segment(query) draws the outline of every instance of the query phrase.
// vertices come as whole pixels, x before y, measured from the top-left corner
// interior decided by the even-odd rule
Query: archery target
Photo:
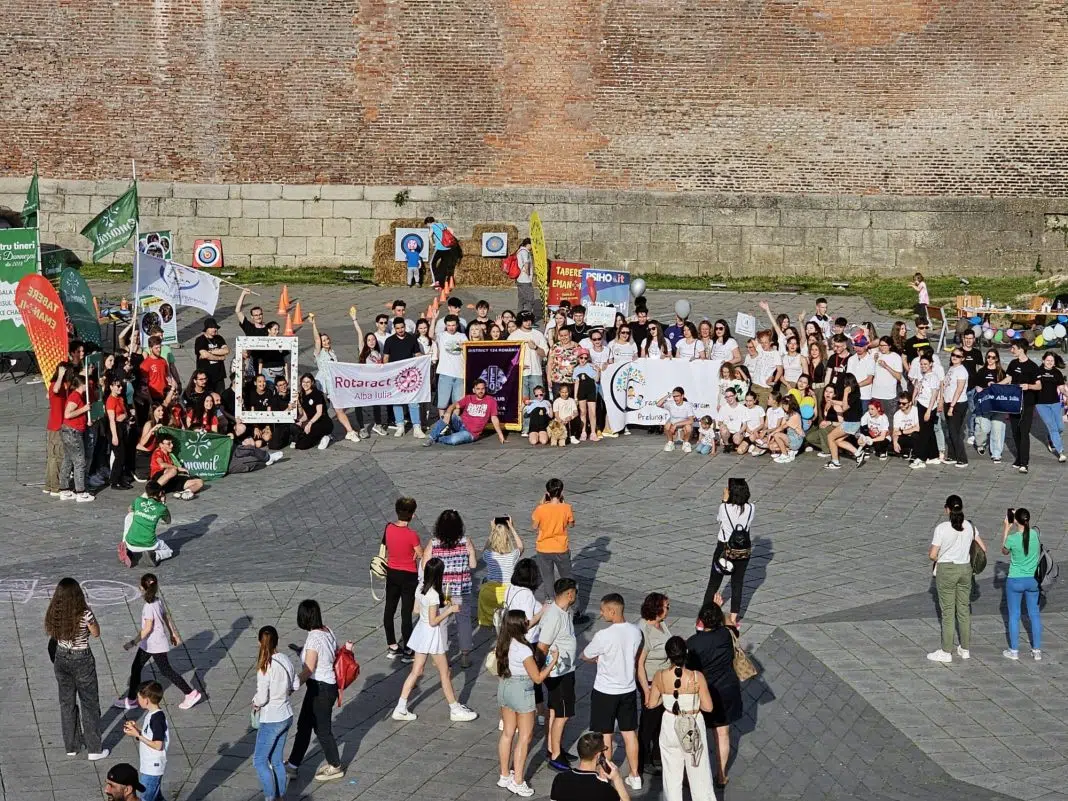
[[[417,251],[423,260],[429,260],[430,238],[430,230],[425,228],[396,228],[395,233],[395,261],[406,262],[405,254],[409,251]]]
[[[482,234],[482,257],[504,257],[508,255],[508,236],[506,232],[486,232]]]
[[[211,268],[218,269],[223,266],[223,257],[221,239],[197,239],[194,244],[192,267],[199,269]]]

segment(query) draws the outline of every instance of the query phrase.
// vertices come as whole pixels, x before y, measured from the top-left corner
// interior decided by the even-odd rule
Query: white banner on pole
[[[135,289],[135,295],[150,293],[179,305],[190,306],[201,309],[209,314],[214,314],[217,306],[221,280],[212,274],[157,257],[137,252],[136,256],[139,266]]]
[[[705,415],[716,418],[718,409],[720,360],[699,360],[695,361],[639,359],[626,364],[609,365],[602,374],[601,384],[606,406],[608,427],[613,431],[621,431],[624,425],[662,425],[668,421],[668,412],[655,404],[662,398],[669,395],[675,387],[682,386],[687,398],[695,407],[698,420]]]
[[[742,336],[752,338],[756,336],[756,319],[753,315],[746,313],[738,312],[736,318],[735,329],[734,334]]]
[[[382,365],[339,362],[330,362],[321,378],[328,389],[328,395],[333,406],[340,409],[379,405],[402,405],[431,401],[430,379],[431,357],[427,355]]]

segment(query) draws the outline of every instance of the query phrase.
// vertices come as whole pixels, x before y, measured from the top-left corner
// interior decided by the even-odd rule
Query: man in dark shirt
[[[592,732],[587,732],[580,737],[576,747],[580,763],[569,772],[559,773],[553,780],[550,795],[551,801],[629,801],[630,797],[620,772],[615,764],[603,758],[603,752],[606,750],[602,735]]]
[[[571,324],[572,330],[572,340],[575,342],[580,342],[589,336],[594,328],[586,322],[586,308],[581,305],[577,305],[572,308],[573,323]]]
[[[649,327],[648,310],[645,305],[636,306],[636,321],[633,321],[628,324],[631,332],[631,341],[640,348],[649,335],[648,331]]]
[[[272,386],[278,379],[286,376],[286,361],[285,352],[278,350],[255,351],[254,355],[257,359],[258,373],[262,373]],[[272,321],[266,326],[267,336],[272,337],[280,337],[280,326],[278,322]]]
[[[844,334],[834,334],[831,343],[833,351],[828,359],[826,367],[826,382],[834,386],[837,394],[840,396],[844,388],[845,380],[849,360],[848,339]]]
[[[404,317],[394,317],[393,322],[394,334],[387,338],[383,346],[383,364],[410,359],[423,354],[421,347],[416,337],[407,333]],[[408,407],[413,429],[413,437],[421,439],[425,437],[421,424],[420,403],[409,403]],[[402,437],[405,431],[404,407],[401,403],[392,406],[395,425],[394,437]]]
[[[905,362],[905,371],[907,375],[912,361],[918,358],[925,351],[933,354],[933,348],[927,337],[930,326],[929,321],[922,317],[916,317],[915,322],[916,334],[905,341],[903,357]]]
[[[1017,456],[1013,466],[1018,468],[1021,473],[1028,473],[1030,449],[1030,433],[1038,391],[1041,387],[1039,380],[1039,367],[1028,356],[1028,345],[1025,340],[1014,341],[1010,351],[1013,358],[1006,367],[1006,378],[1003,382],[1020,386],[1023,391],[1023,407],[1020,415],[1009,415],[1010,426],[1015,444]]]
[[[259,306],[252,307],[247,316],[243,310],[243,303],[251,290],[242,289],[235,306],[235,311],[241,331],[246,336],[268,336],[268,327],[264,320],[263,308]],[[244,378],[250,378],[262,361],[264,354],[258,351],[249,351],[248,355],[249,359],[248,365],[252,368]]]
[[[965,430],[968,445],[973,445],[975,441],[974,432],[975,423],[974,418],[974,400],[979,382],[978,372],[984,365],[984,357],[980,348],[975,347],[976,337],[973,330],[969,329],[961,334],[961,351],[963,355],[961,364],[967,369],[969,377],[967,388],[968,411],[965,423]]]
[[[208,377],[207,387],[208,391],[222,392],[225,385],[225,359],[230,353],[230,349],[223,337],[219,335],[219,324],[214,318],[209,317],[204,322],[204,333],[197,337],[194,343],[194,349],[196,356],[196,368],[205,372]]]

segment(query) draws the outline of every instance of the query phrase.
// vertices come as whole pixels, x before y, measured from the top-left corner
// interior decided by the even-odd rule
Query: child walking
[[[163,688],[158,682],[148,681],[137,687],[136,704],[146,712],[140,722],[128,720],[123,725],[124,734],[138,740],[139,770],[138,779],[144,790],[139,796],[140,801],[163,801],[161,784],[167,761],[167,752],[170,740],[168,721],[166,715],[159,707],[163,697]]]
[[[140,584],[145,603],[142,611],[140,632],[122,647],[127,650],[138,648],[131,669],[127,694],[116,699],[113,706],[124,709],[133,709],[139,707],[138,690],[141,685],[141,670],[150,659],[154,660],[158,670],[183,692],[185,697],[179,705],[179,709],[188,710],[201,700],[201,693],[190,686],[180,674],[175,671],[169,663],[168,654],[171,647],[179,645],[181,640],[159,594],[158,580],[154,574],[147,573],[142,576]]]
[[[444,592],[442,588],[445,564],[441,558],[433,557],[426,562],[423,572],[423,582],[416,599],[419,610],[419,620],[407,645],[415,653],[411,671],[403,686],[400,697],[391,718],[398,721],[413,721],[417,719],[417,715],[407,709],[408,698],[422,674],[428,655],[439,673],[443,693],[449,705],[451,722],[466,722],[475,720],[479,715],[459,702],[453,688],[447,659],[448,641],[447,618],[458,613],[461,607],[455,603],[443,604]]]

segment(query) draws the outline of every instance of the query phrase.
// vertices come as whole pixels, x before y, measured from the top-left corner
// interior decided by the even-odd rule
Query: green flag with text
[[[136,182],[127,192],[100,213],[82,229],[81,234],[94,243],[93,258],[96,262],[123,247],[134,233],[138,222],[138,199]]]
[[[31,228],[0,229],[0,353],[7,353],[31,350],[30,340],[21,313],[15,303],[15,292],[20,279],[37,271],[37,231]]]
[[[33,175],[26,197],[22,213],[24,227],[29,228],[37,228],[39,218],[38,214],[40,208],[38,175],[36,162]]]
[[[176,443],[175,453],[181,465],[187,469],[191,475],[210,481],[219,479],[227,473],[233,444],[233,440],[227,436],[213,434],[200,430],[182,430],[166,427],[162,427],[159,432],[173,435]]]

